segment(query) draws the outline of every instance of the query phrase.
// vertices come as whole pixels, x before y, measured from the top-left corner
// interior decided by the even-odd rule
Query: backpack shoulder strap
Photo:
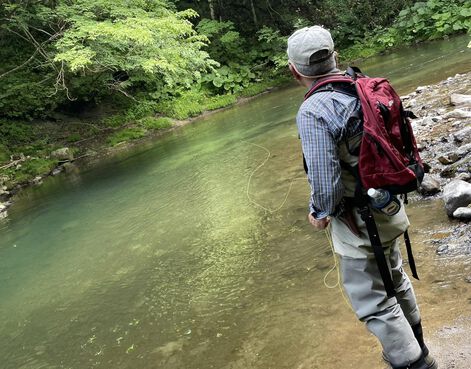
[[[341,85],[346,85],[353,86],[352,92],[354,91],[355,81],[351,77],[345,76],[332,76],[326,77],[318,80],[314,84],[309,91],[305,94],[304,99],[305,100],[312,96],[315,93],[325,91],[336,91],[346,93],[348,93],[343,89],[335,87]]]

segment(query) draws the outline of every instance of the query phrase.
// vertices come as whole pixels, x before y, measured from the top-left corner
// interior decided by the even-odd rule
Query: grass
[[[31,182],[35,177],[40,176],[47,174],[52,171],[57,164],[57,160],[34,157],[23,162],[19,166],[11,167],[5,170],[0,174],[6,175],[8,179],[4,182],[7,187],[12,187],[17,184]]]
[[[110,146],[115,146],[120,143],[141,138],[145,136],[147,131],[145,129],[141,128],[126,128],[114,133],[114,134],[108,137],[107,141]]]
[[[157,117],[149,116],[147,117],[141,118],[138,122],[139,125],[148,130],[157,130],[162,129],[169,128],[173,126],[173,123],[171,119],[166,117]]]

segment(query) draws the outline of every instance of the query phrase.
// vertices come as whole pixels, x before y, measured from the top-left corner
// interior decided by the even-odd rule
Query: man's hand
[[[326,228],[329,225],[330,221],[330,217],[323,218],[318,220],[312,214],[308,214],[308,219],[311,224],[314,228],[318,230],[322,230]]]

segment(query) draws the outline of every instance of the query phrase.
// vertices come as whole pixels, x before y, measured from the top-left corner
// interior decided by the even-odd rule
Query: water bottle
[[[376,209],[389,216],[394,215],[398,213],[401,207],[401,203],[397,198],[393,196],[387,191],[383,189],[377,189],[371,188],[366,192],[370,198],[371,205]]]

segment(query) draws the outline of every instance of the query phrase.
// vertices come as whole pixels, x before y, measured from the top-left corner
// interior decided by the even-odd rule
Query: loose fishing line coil
[[[334,264],[332,268],[326,273],[324,277],[323,282],[326,288],[333,289],[339,287],[341,293],[348,307],[351,308],[351,306],[347,298],[344,293],[343,289],[340,283],[341,278],[339,264],[336,256],[335,251],[332,240],[332,236],[330,230],[330,224],[325,230],[325,234],[329,244],[331,248],[332,254],[334,260]],[[264,210],[271,214],[272,214],[280,210],[285,204],[291,191],[293,185],[295,181],[300,180],[307,180],[303,177],[295,178],[291,181],[288,190],[281,204],[275,209],[269,209],[255,201],[250,195],[250,187],[251,181],[255,173],[263,167],[268,161],[271,156],[270,150],[265,147],[261,145],[246,141],[242,141],[255,146],[264,150],[267,154],[267,155],[263,162],[254,169],[250,175],[247,183],[246,190],[246,195],[248,199],[251,203]],[[337,282],[333,285],[329,285],[326,280],[332,271],[337,270]]]

